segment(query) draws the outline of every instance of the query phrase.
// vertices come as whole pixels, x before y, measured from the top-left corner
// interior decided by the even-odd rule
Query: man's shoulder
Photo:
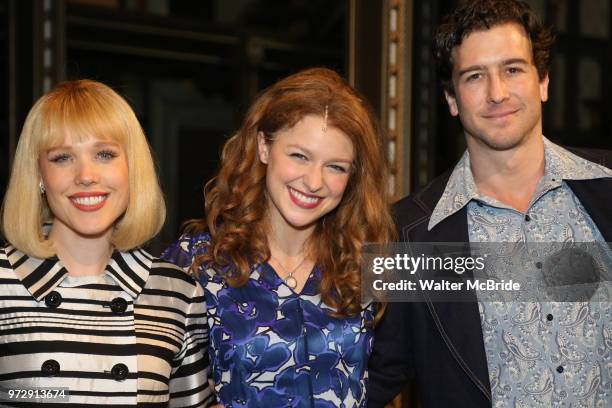
[[[612,150],[600,149],[586,148],[582,148],[563,146],[563,148],[580,157],[587,160],[605,167],[612,170]]]
[[[452,170],[448,170],[434,179],[423,188],[401,199],[393,205],[392,210],[396,225],[401,226],[409,225],[424,219],[429,219],[435,207],[444,191],[451,174]]]

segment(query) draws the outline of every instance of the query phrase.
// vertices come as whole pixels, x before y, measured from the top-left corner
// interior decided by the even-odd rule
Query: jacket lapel
[[[477,300],[475,294],[472,302],[430,302],[428,306],[438,330],[457,362],[479,389],[491,400],[490,383]],[[467,207],[463,207],[461,210],[443,220],[430,231],[427,231],[427,222],[420,223],[413,228],[404,230],[404,240],[411,242],[425,242],[425,236],[427,242],[454,242],[469,243],[469,238],[467,226]],[[466,272],[466,278],[472,278],[471,272]]]

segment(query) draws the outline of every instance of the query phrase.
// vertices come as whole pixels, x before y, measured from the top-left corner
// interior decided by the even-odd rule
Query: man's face
[[[488,30],[476,31],[468,35],[459,46],[454,49],[452,54],[454,62],[452,78],[455,94],[444,93],[452,116],[459,116],[466,134],[468,146],[485,148],[500,151],[509,150],[529,140],[542,134],[541,123],[541,103],[547,100],[548,76],[540,81],[537,70],[533,62],[531,42],[520,25],[513,23],[508,23],[495,26]]]

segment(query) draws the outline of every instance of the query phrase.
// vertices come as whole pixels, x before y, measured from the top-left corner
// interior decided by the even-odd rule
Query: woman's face
[[[266,143],[262,133],[258,136],[260,160],[267,165],[266,186],[268,194],[271,222],[284,224],[296,229],[306,229],[313,226],[325,215],[337,207],[341,200],[348,182],[354,158],[354,150],[352,142],[346,134],[334,127],[326,127],[322,117],[314,115],[307,115],[291,128],[278,131],[272,143]]]
[[[117,142],[92,138],[82,141],[74,141],[67,136],[61,145],[42,152],[39,158],[39,165],[46,192],[47,203],[54,217],[51,235],[66,234],[83,238],[110,237],[114,224],[123,214],[127,208],[129,197],[128,166],[126,154],[122,146]]]

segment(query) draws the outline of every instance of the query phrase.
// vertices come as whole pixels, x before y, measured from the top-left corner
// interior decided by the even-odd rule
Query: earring
[[[39,189],[41,194],[45,194],[46,190],[44,185],[42,179],[39,182]]]

